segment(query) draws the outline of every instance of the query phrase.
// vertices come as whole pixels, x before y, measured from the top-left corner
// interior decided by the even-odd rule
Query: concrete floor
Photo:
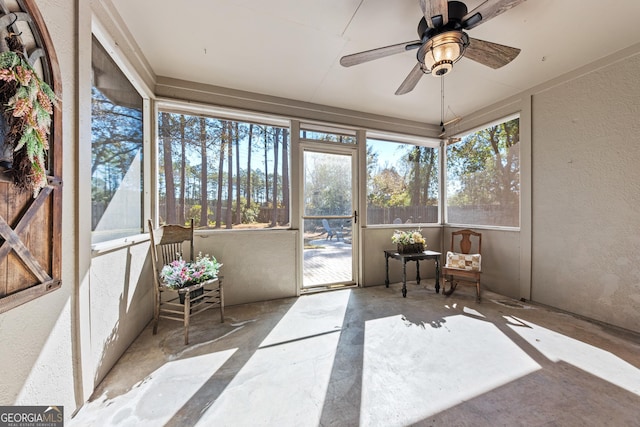
[[[599,325],[569,315],[485,292],[481,303],[475,303],[474,287],[460,287],[450,298],[435,293],[432,283],[423,284],[409,283],[407,299],[401,297],[400,284],[320,293],[289,299],[227,307],[225,324],[220,324],[215,309],[192,320],[189,346],[184,346],[181,326],[177,322],[161,321],[158,335],[153,335],[149,327],[138,337],[69,425],[76,426],[407,426],[640,426],[640,336]]]

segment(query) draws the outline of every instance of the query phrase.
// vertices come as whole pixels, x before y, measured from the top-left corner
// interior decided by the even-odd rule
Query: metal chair
[[[163,267],[168,264],[181,258],[186,260],[184,253],[185,246],[189,246],[189,262],[194,262],[193,229],[193,218],[189,227],[178,225],[165,225],[155,229],[150,219],[148,223],[151,242],[150,249],[153,268],[154,282],[154,314],[153,335],[157,333],[159,318],[164,318],[183,322],[185,346],[188,342],[190,317],[214,307],[219,307],[221,322],[224,323],[224,304],[222,280],[222,276],[200,283],[178,289],[169,288],[163,281],[160,274]]]
[[[442,268],[443,284],[443,294],[447,296],[451,295],[455,290],[460,281],[467,282],[475,284],[477,293],[477,301],[481,301],[480,275],[481,277],[481,233],[468,229],[452,232],[451,239],[451,250],[446,253],[446,265]],[[454,243],[457,238],[460,239],[458,252],[456,252]],[[446,290],[446,283],[449,282],[450,286],[449,290]],[[472,255],[471,250],[473,246],[476,250]],[[472,238],[477,241],[474,246]]]
[[[327,240],[331,240],[335,235],[337,241],[338,240],[343,239],[343,234],[342,230],[338,230],[331,228],[327,219],[325,218],[326,219],[322,219],[322,221],[323,227],[327,234]]]

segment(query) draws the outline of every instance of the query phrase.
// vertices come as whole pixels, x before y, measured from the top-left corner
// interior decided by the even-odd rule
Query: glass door
[[[324,150],[303,148],[302,152],[303,158],[302,214],[303,238],[303,290],[320,287],[336,287],[356,283],[354,255],[357,217],[356,207],[355,150],[349,149]]]

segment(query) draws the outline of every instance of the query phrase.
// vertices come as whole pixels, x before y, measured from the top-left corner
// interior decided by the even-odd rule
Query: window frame
[[[299,132],[300,130],[299,140],[306,142],[327,144],[331,144],[339,146],[346,146],[357,147],[358,143],[357,136],[357,129],[354,129],[346,127],[340,127],[334,124],[332,125],[321,124],[312,122],[301,122]],[[334,136],[340,138],[350,138],[352,141],[337,141],[321,139],[313,136],[314,134],[321,135]],[[309,132],[312,134],[303,136],[303,132]]]
[[[233,228],[227,229],[223,227],[217,228],[212,227],[208,230],[217,232],[224,231],[246,232],[280,230],[290,230],[294,228],[293,205],[293,193],[298,190],[294,188],[292,167],[294,152],[293,148],[294,142],[292,120],[275,114],[261,113],[195,102],[186,102],[171,98],[158,98],[155,103],[154,120],[156,137],[153,148],[154,190],[154,223],[158,223],[161,216],[160,207],[160,187],[159,183],[160,175],[160,167],[159,114],[164,113],[205,117],[215,120],[224,120],[264,126],[278,127],[287,129],[289,133],[289,202],[288,211],[289,223],[286,227],[282,226],[267,228],[257,228],[253,229]]]
[[[436,149],[438,151],[437,172],[438,207],[437,205],[438,217],[436,222],[425,223],[423,222],[417,222],[397,224],[371,224],[367,215],[364,225],[368,228],[390,229],[388,228],[397,229],[433,228],[442,227],[443,211],[442,207],[444,202],[442,191],[442,178],[443,174],[442,165],[442,141],[434,137],[423,137],[407,134],[401,134],[389,132],[373,130],[366,130],[364,140],[364,158],[363,163],[366,167],[361,173],[363,177],[363,189],[364,211],[368,211],[368,191],[366,153],[369,138],[390,143],[413,145],[418,146]]]
[[[91,254],[95,255],[148,240],[147,223],[146,218],[150,218],[152,213],[152,199],[151,195],[154,188],[152,184],[152,162],[151,158],[152,150],[151,142],[155,120],[152,114],[154,110],[153,101],[153,91],[146,84],[136,69],[121,52],[116,41],[111,36],[98,19],[94,15],[88,44],[89,48],[88,59],[89,72],[92,72],[91,53],[93,36],[100,43],[106,52],[142,98],[142,126],[143,130],[142,163],[142,207],[141,232],[100,242],[92,243],[91,238],[93,231],[89,219],[88,232],[88,242],[91,248]],[[82,193],[87,192],[86,197],[88,204],[86,213],[90,219],[92,212],[91,204],[92,200],[91,176],[89,171],[88,179],[89,183]],[[92,152],[91,142],[82,157],[87,156],[90,165]],[[88,136],[90,142],[91,140],[91,126],[89,123]],[[90,91],[92,86],[90,78],[86,89]],[[90,107],[91,103],[90,92],[87,97]],[[92,115],[90,111],[88,117],[91,122]]]
[[[447,187],[448,189],[447,146],[445,139],[441,149],[442,156],[441,161],[442,168],[441,189],[442,212],[443,218],[442,225],[447,227],[460,228],[469,228],[489,230],[520,231],[522,227],[522,172],[520,168],[519,174],[519,184],[520,188],[518,206],[518,216],[519,226],[508,226],[468,223],[449,222],[449,216],[448,212],[449,208]],[[515,112],[469,129],[452,135],[450,138],[463,138],[469,135],[496,125],[516,119],[522,121],[522,116],[521,112]],[[519,167],[521,168],[521,160],[522,156],[520,154],[519,161]],[[521,137],[518,144],[522,144]]]

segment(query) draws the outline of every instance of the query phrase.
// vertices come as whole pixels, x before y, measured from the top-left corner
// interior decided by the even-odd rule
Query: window
[[[408,143],[403,143],[378,139],[368,138],[366,150],[367,162],[367,221],[369,225],[382,224],[423,223],[438,223],[439,219],[438,154],[437,142],[432,147]]]
[[[35,195],[14,185],[14,170],[18,165],[20,156],[14,156],[14,145],[5,133],[9,131],[9,122],[0,116],[0,219],[0,314],[61,288],[62,266],[62,217],[62,145],[62,108],[54,108],[48,138],[49,145],[44,162],[47,185]],[[20,28],[21,32],[7,37],[7,41],[24,43],[25,51],[31,53],[29,60],[39,78],[48,84],[58,96],[62,96],[62,81],[54,47],[35,2],[15,2],[12,6],[3,4],[4,18],[10,17],[12,24],[7,28],[12,33],[11,28]],[[8,99],[19,87],[4,81],[2,87],[4,99]],[[26,111],[37,112],[29,102]],[[7,114],[9,108],[6,104],[2,111]],[[31,79],[31,89],[35,80]],[[17,143],[20,137],[13,139]]]
[[[99,42],[94,36],[92,43],[92,160],[91,164],[92,212],[92,244],[137,234],[143,233],[143,99]]]
[[[355,131],[350,131],[346,129],[336,129],[327,131],[327,126],[317,126],[310,124],[302,124],[300,131],[300,138],[302,139],[313,140],[319,142],[326,142],[351,145],[356,144],[356,138]]]
[[[513,118],[466,135],[457,142],[448,144],[446,151],[447,161],[447,223],[512,227],[519,227],[520,166],[519,161],[519,118]]]
[[[289,162],[289,129],[284,127],[195,115],[189,115],[163,111],[159,113],[158,121],[159,173],[158,175],[160,223],[184,223],[191,218],[195,218],[195,224],[200,227],[235,229],[244,228],[280,228],[289,226],[289,197],[290,191]]]

